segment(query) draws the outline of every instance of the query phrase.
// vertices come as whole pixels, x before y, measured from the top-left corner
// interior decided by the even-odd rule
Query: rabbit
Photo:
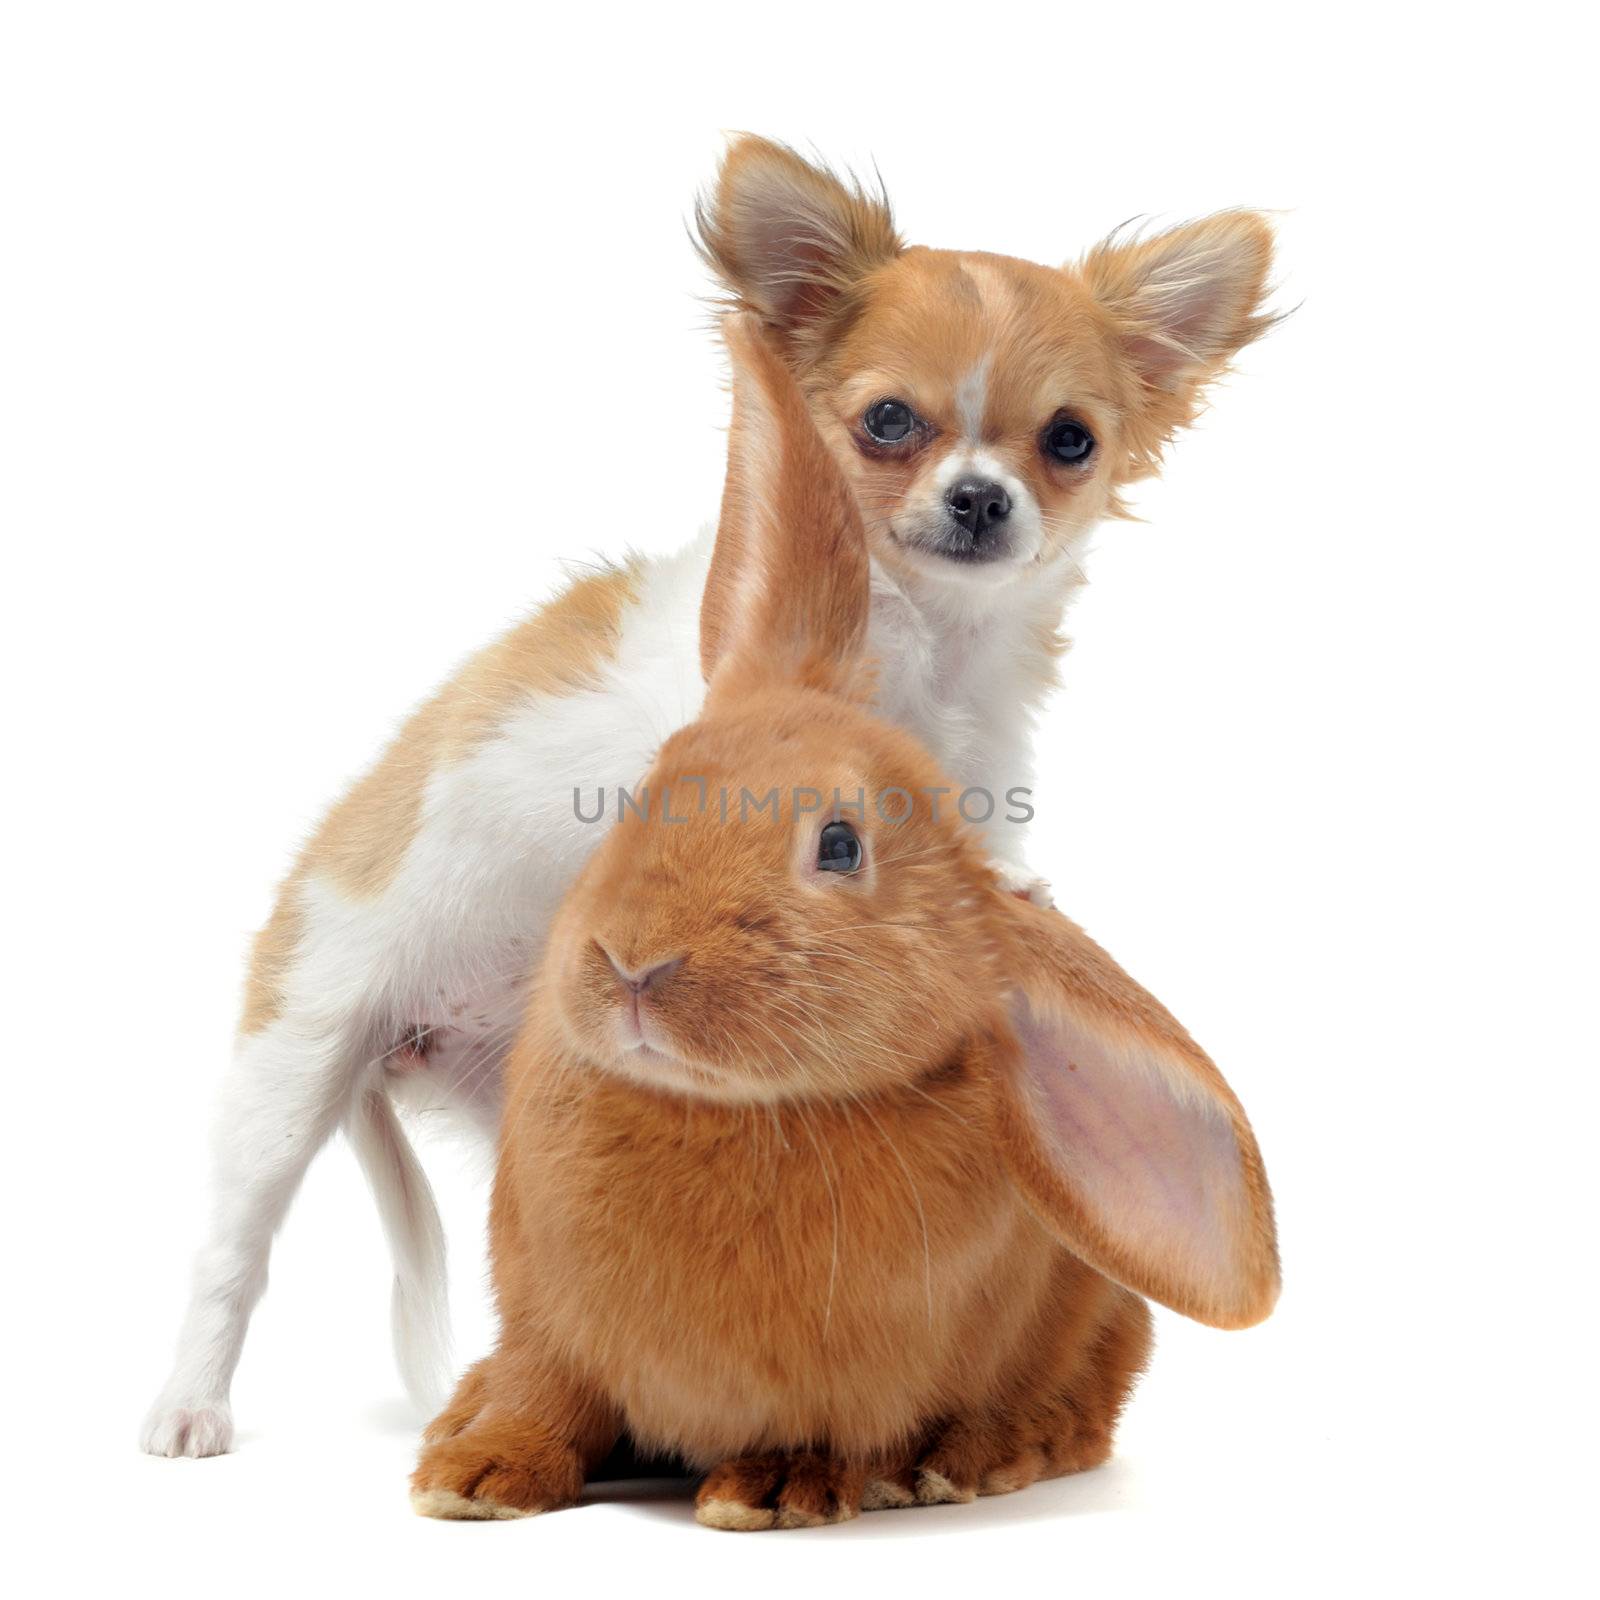
[[[1217,1070],[1172,1017],[1066,917],[1007,892],[973,825],[929,801],[945,780],[916,738],[874,714],[867,641],[868,565],[858,510],[788,371],[752,322],[735,316],[728,327],[751,538],[699,720],[668,739],[635,798],[563,899],[510,1056],[490,1226],[500,1337],[428,1429],[410,1491],[420,1514],[465,1519],[515,1518],[569,1504],[621,1436],[701,1473],[696,1518],[712,1528],[749,1530],[843,1522],[865,1509],[968,1500],[1099,1465],[1151,1346],[1148,1298],[1215,1327],[1248,1327],[1271,1312],[1280,1284],[1273,1206],[1262,1160],[1244,1112]]]

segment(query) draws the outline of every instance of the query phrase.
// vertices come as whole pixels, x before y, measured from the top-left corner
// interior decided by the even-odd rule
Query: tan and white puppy
[[[555,908],[606,830],[594,812],[640,778],[663,739],[699,714],[703,673],[746,580],[746,488],[731,468],[719,528],[676,556],[587,575],[473,659],[407,722],[376,765],[335,805],[302,851],[254,948],[235,1058],[224,1086],[216,1146],[215,1205],[172,1372],[143,1426],[143,1448],[161,1455],[210,1455],[232,1446],[229,1390],[250,1314],[264,1287],[271,1240],[313,1155],[337,1127],[347,1128],[373,1184],[395,1256],[395,1330],[403,1375],[420,1404],[433,1407],[447,1378],[442,1234],[427,1185],[393,1109],[409,1091],[454,1104],[488,1134],[499,1115],[500,1067]],[[1197,413],[1203,389],[1262,329],[1271,232],[1260,216],[1230,212],[1143,240],[1106,243],[1069,268],[902,246],[886,205],[767,141],[746,137],[734,143],[699,218],[703,248],[736,306],[753,311],[790,364],[861,506],[874,562],[869,648],[879,662],[877,708],[922,738],[940,767],[981,797],[962,813],[980,823],[1010,882],[1028,887],[1013,792],[1028,787],[1031,718],[1055,678],[1063,611],[1083,579],[1080,558],[1094,523],[1120,513],[1123,487],[1154,470],[1166,442]]]

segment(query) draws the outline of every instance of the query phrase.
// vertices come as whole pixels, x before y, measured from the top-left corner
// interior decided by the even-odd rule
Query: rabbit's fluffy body
[[[815,1443],[891,1496],[893,1484],[921,1500],[959,1499],[1098,1464],[1109,1451],[1116,1416],[1148,1350],[1147,1305],[1063,1250],[1022,1202],[997,1149],[986,1053],[976,1045],[924,1083],[866,1098],[758,1108],[696,1103],[664,1107],[659,1093],[593,1073],[530,1041],[513,1065],[512,1126],[526,1131],[505,1149],[492,1228],[504,1342],[469,1382],[464,1406],[447,1414],[425,1467],[424,1490],[530,1511],[563,1502],[625,1429],[638,1445],[671,1453],[703,1472],[738,1459]],[[484,1490],[484,1439],[469,1427],[491,1395],[504,1424],[553,1426],[566,1449],[513,1483]]]
[[[996,1040],[1008,1037],[1006,930],[995,921],[993,872],[966,827],[924,805],[884,835],[860,881],[789,883],[789,830],[806,826],[789,799],[797,788],[927,792],[941,776],[915,742],[818,691],[772,688],[668,742],[649,776],[658,796],[686,796],[688,774],[717,793],[778,791],[782,814],[723,823],[714,808],[674,826],[629,815],[590,864],[559,914],[524,1032],[512,1053],[490,1235],[503,1338],[437,1423],[416,1484],[417,1506],[435,1516],[501,1517],[566,1503],[621,1434],[709,1472],[701,1520],[737,1528],[838,1520],[866,1505],[961,1499],[1097,1464],[1109,1452],[1115,1419],[1148,1350],[1147,1306],[1060,1246],[1010,1177]],[[695,1041],[693,1058],[614,1048],[614,977],[601,947],[631,968],[667,948],[689,956],[652,1002],[652,1037]],[[826,1495],[753,1504],[725,1481],[743,1463],[810,1445],[830,1463]]]
[[[770,687],[669,741],[651,774],[666,793],[699,776],[713,793],[778,790],[782,815],[724,823],[713,809],[680,825],[629,818],[584,875],[558,917],[529,1027],[511,1059],[493,1238],[504,1327],[537,1337],[616,1404],[633,1438],[709,1469],[723,1459],[814,1440],[859,1461],[912,1442],[920,1423],[1017,1390],[1058,1403],[1080,1383],[1102,1443],[1144,1341],[1145,1307],[1065,1253],[1026,1208],[1000,1157],[991,1040],[1005,1030],[1002,938],[988,920],[994,875],[965,827],[924,807],[891,828],[855,878],[789,873],[790,831],[813,832],[791,802],[796,789],[915,793],[937,786],[941,775],[914,741],[816,691]],[[614,1052],[614,978],[595,957],[596,940],[630,966],[663,949],[688,957],[650,1002],[651,1026],[695,1049],[672,1063]],[[1122,1352],[1108,1396],[1093,1353],[1106,1341]]]

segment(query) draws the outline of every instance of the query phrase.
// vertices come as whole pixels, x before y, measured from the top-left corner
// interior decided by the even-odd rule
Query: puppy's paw
[[[819,1452],[776,1453],[736,1458],[721,1464],[706,1477],[696,1496],[696,1519],[704,1526],[731,1531],[755,1531],[776,1528],[818,1527],[854,1519],[861,1511],[865,1472]]]
[[[575,1451],[535,1437],[517,1438],[502,1429],[473,1429],[425,1447],[411,1482],[411,1505],[420,1515],[447,1520],[508,1520],[529,1516],[575,1503],[583,1485],[583,1469]]]
[[[145,1419],[140,1436],[140,1446],[147,1454],[171,1458],[185,1457],[198,1458],[228,1453],[233,1447],[234,1431],[230,1408],[226,1401],[186,1404],[170,1402],[165,1396],[159,1400]]]
[[[1049,883],[1031,873],[1026,867],[992,858],[990,865],[1003,892],[1009,893],[1045,909],[1052,909],[1054,905],[1053,891]]]

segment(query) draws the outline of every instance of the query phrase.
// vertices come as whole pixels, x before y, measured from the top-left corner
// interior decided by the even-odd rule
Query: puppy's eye
[[[817,863],[819,871],[848,874],[856,872],[862,864],[863,850],[859,838],[850,826],[842,822],[834,821],[824,826],[820,838]]]
[[[869,436],[880,444],[895,444],[903,442],[910,436],[916,426],[917,418],[909,406],[897,400],[890,399],[877,402],[868,409],[862,419],[862,425]]]
[[[1086,428],[1074,421],[1062,419],[1051,424],[1044,435],[1043,443],[1046,452],[1062,462],[1075,465],[1084,463],[1093,451],[1095,441]]]

